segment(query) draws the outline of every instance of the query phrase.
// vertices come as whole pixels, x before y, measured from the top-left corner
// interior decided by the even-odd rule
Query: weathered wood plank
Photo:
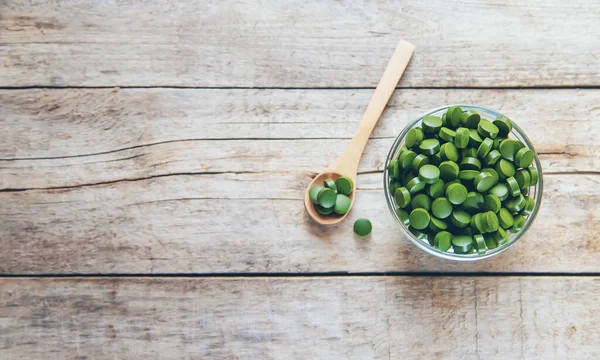
[[[0,188],[39,188],[67,186],[190,172],[310,172],[319,171],[333,161],[342,150],[353,133],[372,90],[298,90],[292,91],[270,90],[125,89],[118,91],[107,89],[85,90],[53,90],[0,91],[0,107],[3,129],[0,135]],[[548,172],[575,172],[596,171],[600,165],[600,128],[592,125],[599,120],[600,108],[597,101],[600,90],[419,90],[407,89],[396,93],[365,152],[360,170],[364,172],[382,170],[384,160],[395,136],[407,123],[429,109],[444,103],[475,103],[499,109],[512,117],[527,131],[541,156],[544,169]]]
[[[0,274],[84,273],[153,273],[310,272],[431,271],[554,272],[600,272],[600,181],[598,175],[546,175],[544,199],[538,218],[526,236],[505,253],[486,261],[466,264],[437,260],[412,245],[390,215],[383,196],[381,173],[359,175],[356,205],[344,224],[322,228],[306,217],[302,202],[303,191],[311,179],[307,174],[257,173],[249,174],[188,175],[49,191],[0,192],[0,239],[8,251],[0,252]],[[358,217],[370,218],[374,225],[373,235],[364,241],[353,236],[352,223]]]
[[[600,306],[600,278],[545,278],[357,277],[353,278],[278,278],[138,279],[134,278],[86,279],[0,279],[0,346],[3,356],[10,359],[119,358],[159,358],[163,359],[202,358],[220,359],[245,358],[276,359],[288,358],[309,359],[567,359],[597,359],[600,330],[597,323]]]
[[[404,1],[400,4],[389,2],[372,3],[362,0],[340,2],[262,1],[258,7],[254,1],[197,2],[192,0],[155,2],[123,1],[119,2],[35,1],[5,0],[0,3],[0,56],[3,66],[0,76],[0,86],[150,86],[161,85],[213,87],[359,87],[375,85],[399,39],[403,38],[415,44],[417,51],[401,86],[419,87],[506,86],[567,86],[600,85],[600,58],[595,55],[600,45],[600,29],[596,26],[600,13],[600,3],[593,1],[523,0],[507,3],[494,1]]]

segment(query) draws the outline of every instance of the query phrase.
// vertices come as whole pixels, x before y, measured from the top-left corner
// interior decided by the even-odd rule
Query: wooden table
[[[37,1],[5,0],[0,2],[0,274],[0,358],[5,359],[203,358],[234,359],[596,359],[600,358],[600,52],[600,3],[586,0],[476,1],[409,0],[400,2],[210,1]],[[382,190],[382,167],[388,150],[399,130],[426,110],[450,103],[471,103],[500,110],[518,122],[531,137],[543,163],[545,188],[542,208],[532,229],[518,244],[499,256],[486,261],[464,264],[438,260],[420,251],[405,238],[387,211]],[[391,53],[401,37],[417,45],[415,56],[366,148],[359,170],[357,203],[345,223],[324,229],[308,220],[301,197],[312,176],[334,160],[351,137]],[[369,239],[354,238],[351,225],[358,216],[372,219],[375,231]]]

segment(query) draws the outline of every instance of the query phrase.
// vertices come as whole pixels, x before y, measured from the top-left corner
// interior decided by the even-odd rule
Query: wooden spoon
[[[393,54],[369,104],[359,124],[358,129],[341,156],[329,167],[323,172],[317,175],[306,190],[304,200],[306,210],[312,219],[321,224],[326,225],[335,224],[343,220],[349,212],[354,202],[356,191],[356,181],[359,162],[370,135],[381,115],[399,80],[403,74],[414,52],[414,46],[406,41],[401,41]],[[342,175],[351,178],[354,185],[350,198],[351,202],[350,209],[343,215],[333,215],[324,216],[319,214],[310,199],[309,194],[310,187],[317,184],[322,185],[325,179],[330,178],[334,181]]]

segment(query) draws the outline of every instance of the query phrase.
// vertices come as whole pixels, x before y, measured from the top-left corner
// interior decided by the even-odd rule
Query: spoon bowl
[[[315,206],[312,202],[309,195],[310,188],[316,185],[324,185],[324,180],[330,178],[335,181],[336,180],[343,175],[336,172],[327,171],[317,175],[306,189],[304,199],[305,208],[312,219],[318,223],[324,225],[331,225],[341,222],[349,213],[355,200],[356,180],[353,176],[344,175],[352,179],[353,185],[352,193],[348,196],[351,202],[350,207],[346,213],[342,215],[336,214],[334,213],[330,215],[322,215],[318,213]]]

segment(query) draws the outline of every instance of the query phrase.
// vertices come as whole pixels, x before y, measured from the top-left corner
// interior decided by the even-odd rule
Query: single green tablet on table
[[[370,221],[370,220],[362,218],[356,220],[353,228],[355,233],[359,236],[363,237],[367,236],[371,233],[372,229],[372,225]]]

